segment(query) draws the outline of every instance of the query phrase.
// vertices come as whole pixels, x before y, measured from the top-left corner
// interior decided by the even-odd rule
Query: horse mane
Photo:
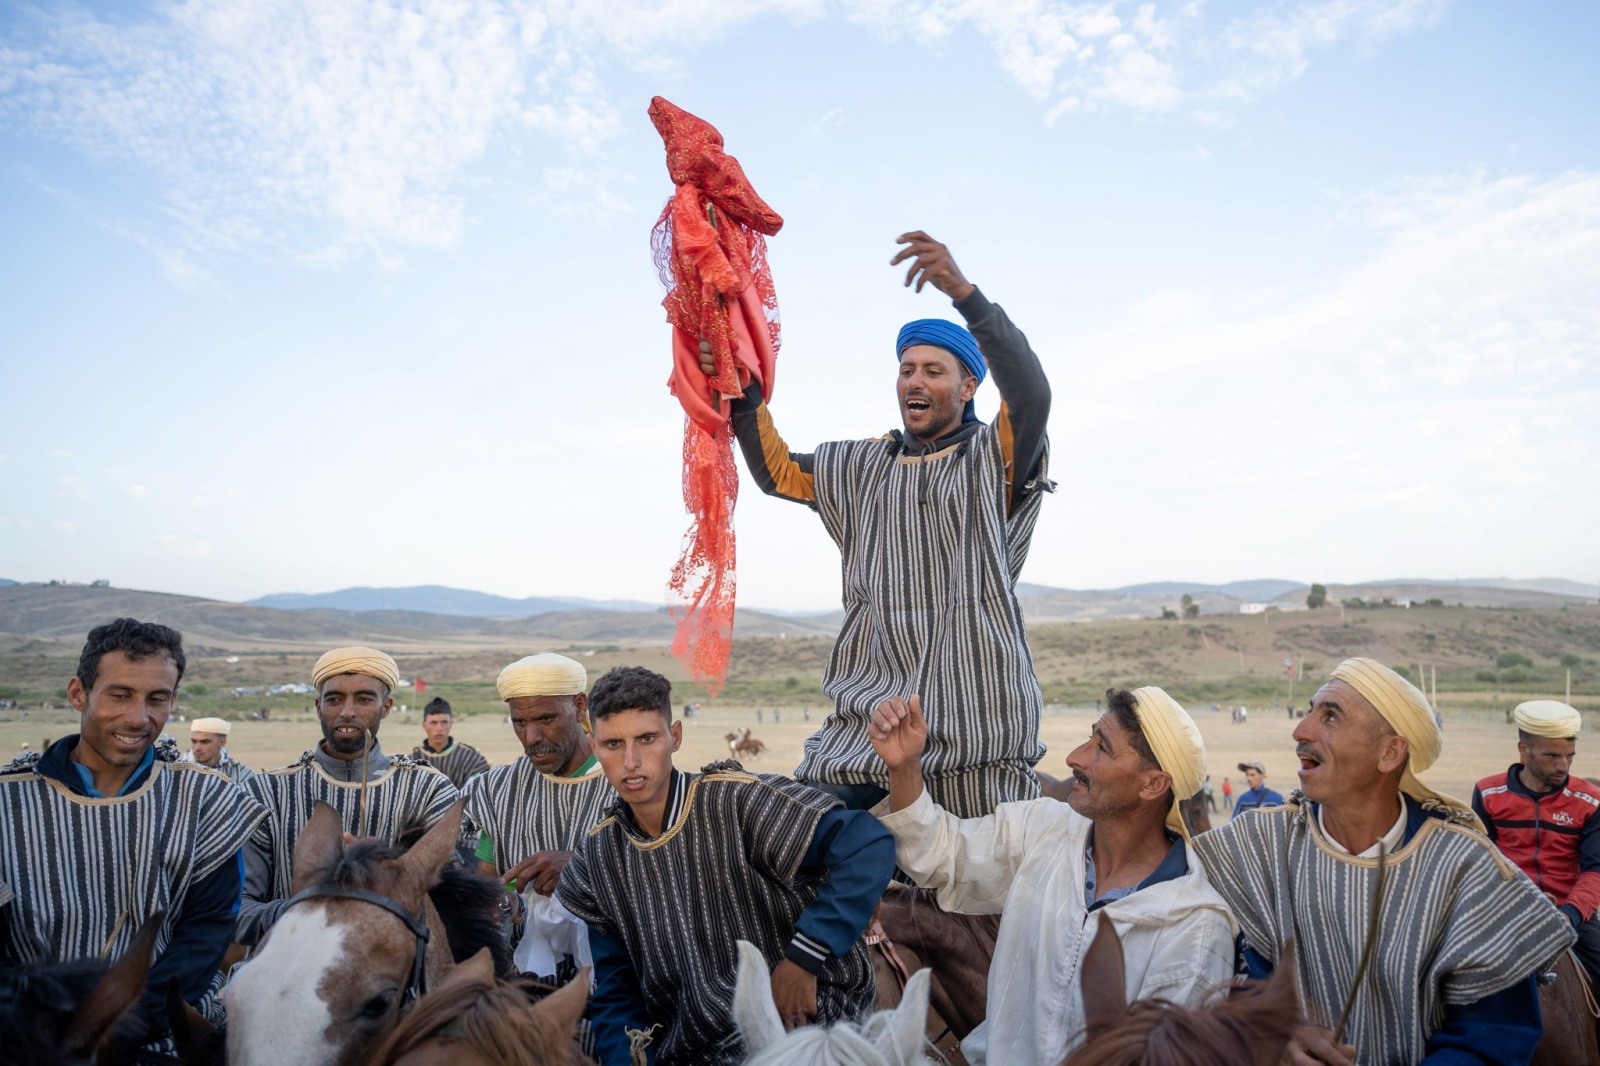
[[[1239,1064],[1275,1064],[1297,1025],[1296,1004],[1263,981],[1232,990],[1221,989],[1206,1006],[1194,1010],[1157,997],[1131,1003],[1122,1019],[1097,1033],[1067,1059],[1063,1066],[1235,1066]]]
[[[860,1024],[842,1021],[827,1027],[810,1027],[791,1031],[779,1042],[759,1050],[745,1060],[745,1066],[905,1066],[905,1062],[880,1046],[877,1034],[890,1023],[890,1012],[881,1012]],[[919,1055],[915,1062],[931,1061]]]
[[[111,968],[111,961],[89,958],[62,961],[42,960],[8,965],[0,971],[0,1048],[4,1048],[4,1061],[22,1064],[51,1064],[57,1066],[70,1061],[62,1050],[71,1042],[80,1004],[89,996]],[[129,1044],[141,1027],[131,1010],[115,1023],[105,1041],[115,1044]],[[94,1055],[76,1061],[93,1062]]]
[[[418,999],[369,1061],[370,1066],[391,1066],[445,1031],[488,1066],[548,1066],[573,1061],[570,1040],[554,1032],[529,1009],[529,982],[500,983],[475,979],[457,979]]]

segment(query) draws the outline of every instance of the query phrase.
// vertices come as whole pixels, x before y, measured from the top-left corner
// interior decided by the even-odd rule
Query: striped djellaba
[[[575,851],[617,796],[599,768],[582,777],[554,777],[543,774],[525,757],[512,764],[495,768],[470,780],[463,790],[468,817],[493,840],[495,869],[502,876],[515,866],[541,851]]]
[[[59,959],[116,958],[129,947],[144,921],[160,910],[167,914],[155,946],[156,958],[168,947],[189,888],[235,858],[253,829],[266,818],[266,810],[222,775],[199,765],[156,760],[145,783],[123,797],[91,798],[80,796],[18,762],[0,773],[0,880],[15,894],[1,923],[5,958],[27,960],[38,958],[42,950]]]
[[[1370,971],[1362,982],[1343,1039],[1357,1048],[1357,1062],[1374,1066],[1408,1066],[1424,1059],[1428,1037],[1444,1022],[1446,1007],[1469,1004],[1510,987],[1542,969],[1575,940],[1569,923],[1483,834],[1452,817],[1428,817],[1410,840],[1386,860],[1378,933]],[[1245,945],[1274,962],[1288,937],[1294,937],[1299,984],[1306,1013],[1311,1023],[1332,1029],[1353,984],[1369,927],[1378,860],[1345,854],[1328,843],[1308,801],[1296,790],[1284,806],[1252,811],[1193,840],[1209,878],[1239,920]]]
[[[359,837],[376,837],[392,843],[406,830],[434,825],[458,798],[458,793],[444,775],[405,756],[389,757],[386,768],[367,783],[364,812],[362,809],[362,785],[358,779],[344,782],[330,777],[315,760],[315,751],[308,751],[294,764],[283,768],[256,772],[244,787],[271,812],[251,837],[250,844],[271,862],[273,899],[286,899],[291,893],[293,851],[299,835],[319,801],[331,805],[339,815],[345,831]]]
[[[454,742],[453,738],[443,753],[435,753],[422,744],[413,750],[413,756],[420,764],[431,766],[445,775],[458,789],[462,789],[470,779],[489,770],[489,763],[479,751],[471,746]]]
[[[887,770],[866,735],[871,712],[883,699],[919,694],[930,732],[922,769],[935,802],[960,817],[983,817],[1001,803],[1040,795],[1032,767],[1044,753],[1038,739],[1042,701],[1014,589],[1027,555],[1046,482],[1047,459],[1012,513],[1008,514],[1005,460],[995,427],[986,425],[962,442],[924,456],[903,455],[895,440],[826,443],[815,454],[815,494],[820,517],[842,553],[844,622],[823,676],[823,687],[836,709],[807,741],[797,779],[888,787]]]
[[[662,1026],[650,1044],[656,1066],[730,1066],[745,1059],[732,1014],[738,963],[736,941],[744,939],[759,947],[771,967],[783,959],[800,913],[815,899],[822,877],[799,869],[820,817],[839,801],[782,777],[741,772],[735,763],[722,763],[690,777],[680,815],[655,839],[643,839],[625,824],[627,816],[619,799],[609,816],[595,826],[563,872],[556,894],[571,912],[623,941],[638,976],[649,1021]],[[819,1024],[857,1016],[871,1008],[875,988],[871,965],[859,939],[847,956],[827,959],[816,980]]]

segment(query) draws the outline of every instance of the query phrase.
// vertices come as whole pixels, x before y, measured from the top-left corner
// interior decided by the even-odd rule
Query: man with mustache
[[[1600,903],[1600,788],[1569,773],[1583,726],[1582,714],[1569,705],[1551,699],[1520,703],[1512,713],[1518,732],[1519,761],[1503,773],[1482,779],[1475,787],[1471,804],[1499,849],[1520,868],[1571,923],[1578,936],[1575,952],[1595,982],[1600,982],[1600,922],[1596,916]]]
[[[393,707],[392,693],[400,677],[397,665],[388,654],[367,647],[347,647],[326,652],[314,665],[312,682],[317,692],[315,704],[324,739],[289,767],[257,772],[243,787],[270,812],[252,835],[245,852],[245,885],[236,934],[238,942],[254,947],[276,921],[291,894],[293,853],[298,837],[320,800],[338,812],[346,833],[356,837],[375,837],[394,844],[405,831],[432,826],[458,798],[457,790],[443,774],[408,755],[388,756],[377,743],[378,729]]]
[[[168,987],[218,1021],[221,1007],[208,992],[231,938],[241,888],[240,849],[266,812],[225,777],[179,759],[176,745],[161,737],[187,664],[179,633],[165,626],[124,617],[91,630],[66,695],[80,717],[80,731],[50,744],[43,752],[27,752],[0,770],[0,896],[12,898],[0,910],[0,968],[8,970],[43,957],[66,959],[118,957],[128,950],[147,918],[165,912],[143,998],[124,1024],[134,1045],[160,1037],[168,1028],[166,998]],[[22,1051],[9,1045],[0,1057]]]
[[[1527,1064],[1542,1033],[1536,974],[1576,939],[1570,924],[1487,839],[1469,807],[1422,784],[1416,775],[1436,762],[1443,736],[1426,697],[1396,672],[1368,658],[1352,658],[1338,665],[1294,730],[1302,784],[1285,805],[1249,811],[1193,842],[1212,880],[1240,922],[1242,955],[1253,977],[1266,976],[1291,936],[1305,1016],[1284,1061],[1305,1064]],[[1356,975],[1371,936],[1370,969]],[[1335,1032],[1348,1001],[1351,1005],[1342,1032]]]
[[[1003,805],[982,818],[960,819],[933,803],[919,765],[928,734],[919,699],[887,701],[874,712],[870,738],[890,773],[889,809],[879,818],[896,838],[896,862],[918,885],[935,890],[939,907],[961,915],[1002,915],[989,973],[986,1019],[961,1042],[962,1053],[975,1066],[1055,1066],[1082,1042],[1085,1023],[1079,963],[1099,927],[1094,911],[1110,917],[1123,943],[1128,1001],[1157,997],[1195,1007],[1232,978],[1236,925],[1196,859],[1190,857],[1178,804],[1199,791],[1205,774],[1205,748],[1197,726],[1179,704],[1158,687],[1107,692],[1107,711],[1066,759],[1073,776],[1065,804],[1049,797]]]
[[[814,453],[792,453],[775,428],[757,383],[731,405],[732,422],[753,479],[766,493],[814,508],[842,553],[845,619],[822,680],[835,709],[806,743],[796,779],[838,796],[851,808],[870,808],[887,794],[888,774],[867,737],[872,712],[882,700],[920,694],[930,733],[922,768],[936,803],[960,817],[982,817],[1002,802],[1036,798],[1040,789],[1032,768],[1044,752],[1037,738],[1042,705],[1015,591],[1048,480],[1046,432],[1051,392],[1038,358],[1005,313],[965,279],[946,247],[919,230],[901,235],[892,266],[911,260],[905,284],[930,284],[951,299],[971,330],[941,319],[916,320],[901,328],[896,346],[898,401],[903,428],[876,440],[827,442]],[[991,370],[1003,400],[992,426],[977,420],[972,399]]]

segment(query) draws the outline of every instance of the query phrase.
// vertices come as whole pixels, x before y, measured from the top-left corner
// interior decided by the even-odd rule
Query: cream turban
[[[347,674],[358,674],[373,677],[385,683],[392,692],[397,686],[399,675],[398,667],[394,659],[386,653],[367,647],[356,646],[331,650],[320,657],[314,667],[312,682],[314,687],[320,689],[323,682],[332,677]]]
[[[525,657],[505,667],[498,676],[497,687],[502,701],[533,696],[556,696],[575,695],[585,692],[587,685],[586,669],[576,661],[558,654],[545,653]]]
[[[1527,701],[1517,706],[1513,713],[1514,722],[1520,730],[1538,737],[1561,739],[1575,738],[1581,733],[1583,725],[1581,714],[1575,709],[1567,704],[1551,700]]]
[[[1189,835],[1178,808],[1180,802],[1188,799],[1200,790],[1206,775],[1206,758],[1204,741],[1196,724],[1183,708],[1161,688],[1150,686],[1133,690],[1136,711],[1143,734],[1162,770],[1172,778],[1174,802],[1167,818],[1167,826],[1187,839]]]
[[[1416,775],[1430,768],[1442,752],[1442,733],[1429,703],[1419,690],[1393,670],[1370,658],[1356,657],[1344,661],[1331,672],[1330,679],[1346,682],[1369,702],[1399,735],[1408,741],[1409,759],[1399,789],[1424,804],[1437,803],[1464,813],[1475,827],[1482,828],[1471,808],[1459,800],[1434,790],[1423,784]]]
[[[191,735],[197,733],[206,733],[227,736],[231,733],[231,724],[225,720],[213,717],[206,717],[193,720],[190,727]]]

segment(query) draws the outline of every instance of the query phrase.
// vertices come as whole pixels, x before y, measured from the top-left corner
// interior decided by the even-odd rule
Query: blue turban
[[[899,332],[896,350],[897,358],[909,347],[916,345],[931,345],[944,349],[956,357],[981,386],[987,375],[987,363],[973,335],[966,329],[949,321],[937,319],[922,319],[907,323]]]

